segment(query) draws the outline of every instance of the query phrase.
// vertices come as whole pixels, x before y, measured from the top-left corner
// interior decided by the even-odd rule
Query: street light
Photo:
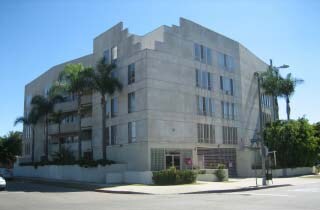
[[[261,94],[261,75],[258,73],[260,72],[255,72],[254,75],[257,79],[258,86],[258,90],[259,108],[259,130],[260,136],[259,134],[260,139],[261,159],[262,163],[261,168],[262,166],[262,185],[266,186],[266,167],[265,163],[266,155],[266,149],[264,144],[263,129],[262,113]],[[272,63],[272,59],[270,59],[270,66],[269,66],[271,69],[276,71],[278,78],[279,76],[279,69],[284,68],[289,68],[289,65],[283,64],[283,65],[278,67],[274,67]]]
[[[255,72],[254,75],[257,79],[258,87],[259,111],[259,130],[260,136],[259,134],[260,140],[261,157],[262,165],[262,185],[266,186],[266,174],[265,157],[265,150],[263,134],[263,130],[262,125],[263,127],[262,117],[262,113],[261,96],[260,85],[261,77],[259,73],[257,72]],[[271,60],[271,64],[272,66],[272,62]]]

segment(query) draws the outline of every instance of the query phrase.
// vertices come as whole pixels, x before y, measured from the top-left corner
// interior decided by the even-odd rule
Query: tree
[[[37,110],[32,108],[27,117],[19,117],[15,120],[14,125],[21,123],[25,126],[31,126],[32,130],[32,138],[31,155],[31,161],[34,162],[34,158],[35,140],[35,127],[39,119],[39,115],[40,116]]]
[[[51,113],[49,119],[49,121],[54,123],[58,124],[58,136],[60,136],[61,131],[61,123],[64,117],[64,115],[62,111],[60,109],[59,111]],[[59,153],[61,153],[61,148],[62,150],[61,145],[62,143],[60,137],[59,138],[58,140],[59,144]]]
[[[274,120],[276,120],[278,119],[278,115],[279,109],[277,97],[279,97],[281,94],[280,90],[281,86],[280,87],[281,76],[280,76],[278,71],[273,68],[269,66],[267,70],[267,71],[261,73],[262,80],[261,82],[261,86],[263,89],[265,94],[272,96],[272,100],[274,112]]]
[[[293,78],[291,73],[289,73],[285,78],[281,78],[280,83],[280,95],[284,97],[286,101],[286,106],[287,120],[290,120],[290,114],[291,110],[290,105],[290,99],[291,97],[294,93],[297,85],[302,83],[304,81],[301,79]]]
[[[295,167],[312,166],[316,163],[318,152],[319,154],[319,145],[320,141],[319,137],[315,137],[315,129],[305,118],[301,118],[297,120],[283,121],[277,121],[272,123],[265,128],[264,135],[266,146],[271,150],[277,151],[277,165],[285,168],[289,167],[291,168]]]
[[[81,98],[83,94],[83,92],[89,88],[90,82],[90,76],[92,73],[92,68],[85,67],[81,64],[77,64],[69,64],[65,66],[64,70],[60,73],[59,77],[58,82],[53,88],[54,92],[57,91],[64,91],[77,97],[77,101],[78,105],[77,108],[78,118],[78,158],[80,159],[82,155],[81,123]]]
[[[63,101],[63,97],[60,95],[52,94],[52,91],[49,91],[49,93],[47,97],[39,95],[34,96],[31,101],[31,105],[32,104],[34,109],[37,109],[38,114],[39,112],[39,117],[43,117],[44,118],[45,126],[45,131],[44,129],[45,135],[45,152],[46,160],[48,160],[48,149],[49,145],[48,138],[48,128],[49,118],[49,114],[53,112],[54,106],[54,104],[58,102]]]
[[[102,121],[102,151],[103,159],[106,160],[106,134],[105,130],[106,124],[106,95],[112,96],[117,90],[120,91],[122,90],[122,85],[120,81],[116,78],[112,76],[112,72],[114,71],[116,67],[115,64],[108,64],[106,63],[104,58],[103,58],[97,63],[95,71],[92,72],[91,77],[91,88],[96,91],[100,93],[101,99]]]
[[[22,134],[21,132],[15,131],[16,132],[11,131],[8,135],[1,137],[0,138],[0,162],[3,166],[4,165],[11,167],[15,161],[16,160],[16,156],[21,155],[22,147],[22,142],[21,138]]]

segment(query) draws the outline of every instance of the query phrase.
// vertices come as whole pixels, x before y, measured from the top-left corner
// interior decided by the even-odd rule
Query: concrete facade
[[[123,24],[119,23],[95,38],[93,44],[93,53],[77,59],[53,67],[30,83],[25,86],[25,116],[30,109],[30,99],[37,94],[43,95],[46,89],[56,80],[66,64],[71,63],[81,63],[85,66],[94,66],[101,57],[108,51],[108,57],[112,56],[111,50],[116,46],[117,52],[117,76],[124,86],[123,90],[113,96],[118,98],[118,111],[116,117],[108,117],[106,125],[111,133],[111,125],[116,127],[116,143],[111,145],[111,134],[109,139],[110,143],[106,148],[108,159],[127,164],[128,170],[133,171],[146,171],[163,169],[172,164],[181,168],[206,167],[219,163],[225,164],[229,169],[231,175],[241,175],[243,171],[250,170],[253,160],[250,148],[250,140],[255,138],[259,125],[258,110],[258,98],[257,83],[253,73],[267,70],[267,65],[239,43],[188,20],[181,18],[179,26],[162,26],[142,36],[130,34],[127,29],[123,29]],[[92,111],[87,118],[84,128],[90,130],[91,138],[85,139],[82,152],[91,151],[94,159],[100,159],[102,148],[102,111],[100,107],[100,97],[98,93],[87,96],[87,103]],[[44,153],[44,123],[40,122],[36,127],[35,156],[38,161]],[[30,145],[31,139],[27,126],[24,126],[24,153],[23,160],[30,160]],[[196,69],[207,74],[210,79],[206,79],[208,88],[197,87]],[[66,113],[72,113],[76,111],[75,101],[56,104]],[[62,125],[63,134],[68,140],[68,135],[76,135],[76,128],[66,123]],[[135,122],[135,141],[128,143],[128,122]],[[128,114],[128,93],[135,93],[135,110]],[[133,84],[128,84],[128,66],[134,63],[135,69]],[[272,115],[272,103],[262,109],[268,121]],[[233,90],[222,90],[223,77],[230,82],[229,87]],[[228,103],[228,117],[225,117],[222,103]],[[203,97],[210,98],[210,116],[206,101],[200,102]],[[56,138],[57,131],[52,128],[51,139]],[[206,115],[199,113],[199,107],[206,109]],[[50,144],[51,152],[56,151],[54,144]],[[67,146],[75,145],[77,140],[72,140]],[[227,69],[221,68],[221,57],[223,63]],[[198,55],[195,48],[199,49]],[[73,151],[78,148],[73,146]]]

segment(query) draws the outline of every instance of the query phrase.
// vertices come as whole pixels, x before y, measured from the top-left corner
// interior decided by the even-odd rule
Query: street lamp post
[[[263,129],[262,112],[261,95],[260,87],[260,83],[261,79],[259,74],[260,73],[256,72],[254,74],[257,79],[258,89],[258,94],[259,112],[259,130],[260,136],[259,134],[260,140],[261,157],[262,165],[262,185],[266,186],[266,173],[265,158],[266,158],[264,142],[263,133]]]
[[[254,75],[257,79],[258,89],[259,115],[259,130],[260,136],[259,134],[260,140],[260,144],[262,167],[262,185],[266,186],[266,167],[265,162],[267,153],[266,152],[266,148],[264,143],[263,128],[262,113],[261,94],[261,77],[259,73],[260,72],[255,72]],[[280,77],[279,73],[279,69],[282,68],[287,68],[290,66],[288,65],[283,65],[278,67],[274,67],[272,63],[272,59],[270,59],[270,64],[269,68],[275,71],[278,78],[279,77]],[[278,114],[277,112],[277,116],[278,118]],[[273,100],[276,100],[276,96],[275,99]],[[274,106],[273,109],[275,108]]]

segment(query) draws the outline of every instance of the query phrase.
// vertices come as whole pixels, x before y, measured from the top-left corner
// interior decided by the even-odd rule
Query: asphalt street
[[[202,209],[200,210],[211,209],[217,209],[221,210],[228,209],[236,210],[245,209],[261,210],[270,209],[275,210],[279,209],[284,210],[294,210],[298,209],[309,210],[320,210],[320,183],[318,182],[293,186],[236,193],[221,193],[215,194],[153,195],[117,194],[101,193],[77,189],[60,187],[44,184],[39,184],[21,181],[13,181],[9,182],[7,191],[0,192],[0,210],[96,210],[108,210],[106,209],[119,210],[131,209],[140,210],[161,210],[166,209],[175,210]]]

